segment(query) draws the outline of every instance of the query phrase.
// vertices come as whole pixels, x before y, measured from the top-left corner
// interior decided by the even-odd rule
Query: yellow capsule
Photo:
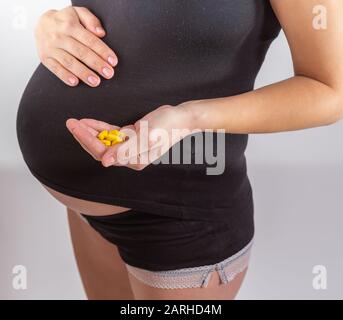
[[[125,133],[121,132],[119,132],[119,136],[123,139],[125,139],[126,135]]]
[[[118,136],[116,140],[116,141],[121,142],[125,141],[124,140],[122,137]]]
[[[120,131],[115,129],[116,130],[112,130],[108,133],[116,135],[123,138],[125,137],[125,133],[124,133]]]
[[[113,146],[119,143],[118,141],[112,141],[112,144],[111,145]]]
[[[118,139],[122,139],[117,135],[112,133],[109,133],[107,137],[107,140],[112,141],[118,141]]]
[[[98,138],[101,140],[105,140],[103,139],[107,138],[108,134],[109,134],[108,130],[104,130],[102,131],[98,134]]]
[[[107,140],[99,140],[106,146],[111,146],[111,141]]]
[[[115,136],[111,141],[113,146],[113,142],[115,144],[123,142],[124,140],[117,136]]]
[[[121,132],[120,131],[115,129],[116,130],[110,130],[109,133],[116,135],[117,135]]]

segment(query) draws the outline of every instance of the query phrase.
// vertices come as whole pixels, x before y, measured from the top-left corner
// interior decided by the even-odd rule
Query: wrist
[[[187,129],[194,130],[204,130],[205,128],[205,120],[207,117],[207,112],[205,108],[204,107],[204,101],[202,100],[191,100],[182,103],[178,105],[178,107],[183,114],[186,120],[187,125]]]

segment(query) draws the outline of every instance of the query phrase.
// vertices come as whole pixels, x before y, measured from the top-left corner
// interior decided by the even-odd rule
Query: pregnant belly
[[[246,39],[254,27],[256,6],[255,1],[245,0],[244,10],[239,9],[240,0],[228,1],[215,5],[208,1],[182,1],[178,3],[163,0],[162,6],[157,6],[153,0],[148,3],[136,0],[129,3],[125,1],[75,1],[74,5],[84,5],[93,11],[102,21],[107,31],[107,36],[103,39],[118,55],[119,61],[114,77],[110,80],[103,80],[99,87],[91,88],[84,84],[72,88],[68,87],[42,65],[38,67],[30,80],[24,93],[18,110],[17,129],[20,146],[27,164],[32,168],[38,168],[43,175],[51,176],[55,169],[59,169],[54,178],[60,181],[65,181],[67,173],[75,175],[88,172],[88,176],[100,174],[100,164],[94,164],[94,160],[84,152],[80,152],[80,148],[65,127],[65,123],[68,118],[93,118],[121,126],[133,123],[154,109],[164,104],[176,105],[189,100],[214,98],[228,96],[252,90],[256,69],[248,53],[242,54],[242,39]],[[246,138],[243,134],[227,138],[230,149],[227,161],[240,159],[245,148]],[[238,30],[235,22],[227,17],[229,13],[237,18],[248,15]],[[168,165],[165,169],[148,169],[144,171],[174,170]],[[200,165],[191,170],[203,170]],[[226,12],[222,11],[225,3]]]
[[[43,65],[39,65],[30,80],[25,90],[20,103],[17,116],[17,133],[20,146],[25,159],[30,168],[40,168],[48,174],[53,170],[59,168],[70,169],[72,161],[75,173],[78,169],[84,172],[94,166],[89,155],[84,152],[80,152],[79,147],[67,129],[65,123],[68,118],[92,118],[104,121],[116,125],[121,126],[133,123],[155,108],[164,103],[169,99],[153,92],[152,88],[148,89],[146,84],[138,84],[137,77],[131,81],[129,76],[122,77],[119,67],[114,78],[110,80],[104,80],[98,88],[91,88],[84,84],[71,88],[66,85],[47,69]]]
[[[224,207],[230,204],[231,198],[225,198],[219,193],[209,191],[221,185],[233,199],[246,179],[245,161],[243,156],[247,141],[247,135],[227,135],[226,144],[225,172],[219,176],[206,176],[206,165],[169,164],[151,165],[139,173],[126,167],[115,167],[106,169],[81,148],[66,128],[65,123],[68,118],[93,118],[120,126],[132,124],[154,109],[164,104],[176,105],[184,101],[218,97],[238,93],[237,87],[232,86],[228,87],[226,81],[220,84],[213,82],[196,83],[192,86],[190,80],[178,78],[175,73],[164,78],[163,74],[153,73],[154,78],[149,78],[149,70],[143,69],[132,70],[125,62],[118,66],[114,77],[110,80],[104,80],[98,88],[91,88],[84,84],[72,88],[67,86],[43,66],[39,65],[30,80],[25,90],[20,103],[17,116],[17,136],[24,159],[31,171],[41,182],[56,190],[79,198],[127,207],[134,207],[131,202],[120,201],[124,199],[136,199],[150,202],[171,203],[180,207],[187,204],[203,207],[213,207],[220,203]],[[207,196],[189,198],[189,192]],[[240,90],[247,91],[250,83],[246,83]],[[161,80],[155,82],[157,76]],[[170,191],[173,195],[171,201]],[[180,73],[182,68],[177,68]]]
[[[186,208],[196,207],[206,211],[218,207],[225,208],[232,207],[238,196],[248,190],[244,153],[248,136],[225,134],[225,171],[219,175],[210,176],[206,175],[207,164],[169,164],[151,165],[139,172],[123,167],[104,168],[81,148],[66,128],[65,123],[68,118],[93,118],[121,126],[133,123],[154,109],[164,104],[176,105],[189,100],[204,99],[234,95],[252,90],[257,72],[264,58],[264,46],[259,48],[261,21],[265,3],[248,0],[208,1],[162,1],[158,7],[154,1],[83,1],[74,1],[74,5],[85,5],[102,20],[108,34],[104,40],[118,55],[119,61],[114,77],[110,80],[103,80],[99,87],[91,88],[84,84],[71,89],[42,65],[38,66],[28,84],[22,97],[17,116],[17,136],[24,160],[34,175],[43,183],[60,192],[88,200],[144,210],[143,202],[159,211],[155,204],[161,202],[165,213],[171,205],[186,214]]]

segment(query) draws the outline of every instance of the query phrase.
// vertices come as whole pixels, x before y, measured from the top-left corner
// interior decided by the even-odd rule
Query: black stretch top
[[[269,46],[281,29],[268,0],[129,0],[72,0],[73,5],[87,7],[100,18],[107,32],[104,40],[117,54],[120,60],[112,80],[103,80],[99,88],[91,88],[84,84],[71,89],[40,64],[30,80],[21,100],[17,120],[17,135],[24,159],[34,176],[47,185],[63,193],[83,199],[123,206],[154,213],[179,216],[206,216],[225,213],[230,209],[239,213],[252,205],[251,188],[247,176],[244,152],[247,144],[247,135],[226,134],[226,168],[222,175],[206,175],[207,164],[167,164],[151,165],[139,172],[125,167],[104,168],[82,149],[64,125],[68,118],[94,118],[121,126],[131,124],[162,104],[176,105],[184,101],[237,95],[253,89],[255,79]]]

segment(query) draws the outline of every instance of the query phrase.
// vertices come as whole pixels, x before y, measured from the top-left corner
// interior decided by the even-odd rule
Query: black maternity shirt
[[[166,164],[150,165],[141,172],[124,167],[105,168],[82,149],[66,128],[65,123],[68,118],[93,118],[121,126],[131,124],[163,104],[176,105],[185,101],[237,95],[251,90],[268,48],[280,31],[280,26],[268,0],[78,0],[72,1],[73,5],[87,7],[100,18],[107,32],[104,41],[118,54],[119,60],[115,75],[111,80],[103,80],[99,87],[91,88],[83,83],[71,89],[43,66],[39,65],[30,80],[22,97],[17,117],[17,134],[24,160],[35,177],[44,184],[60,192],[82,199],[127,207],[147,212],[176,217],[196,217],[206,219],[216,219],[229,214],[233,217],[244,216],[244,212],[250,212],[253,205],[251,189],[246,170],[245,150],[248,136],[243,134],[225,134],[225,171],[219,175],[206,175],[207,164]],[[188,152],[194,155],[196,149],[194,145]]]

